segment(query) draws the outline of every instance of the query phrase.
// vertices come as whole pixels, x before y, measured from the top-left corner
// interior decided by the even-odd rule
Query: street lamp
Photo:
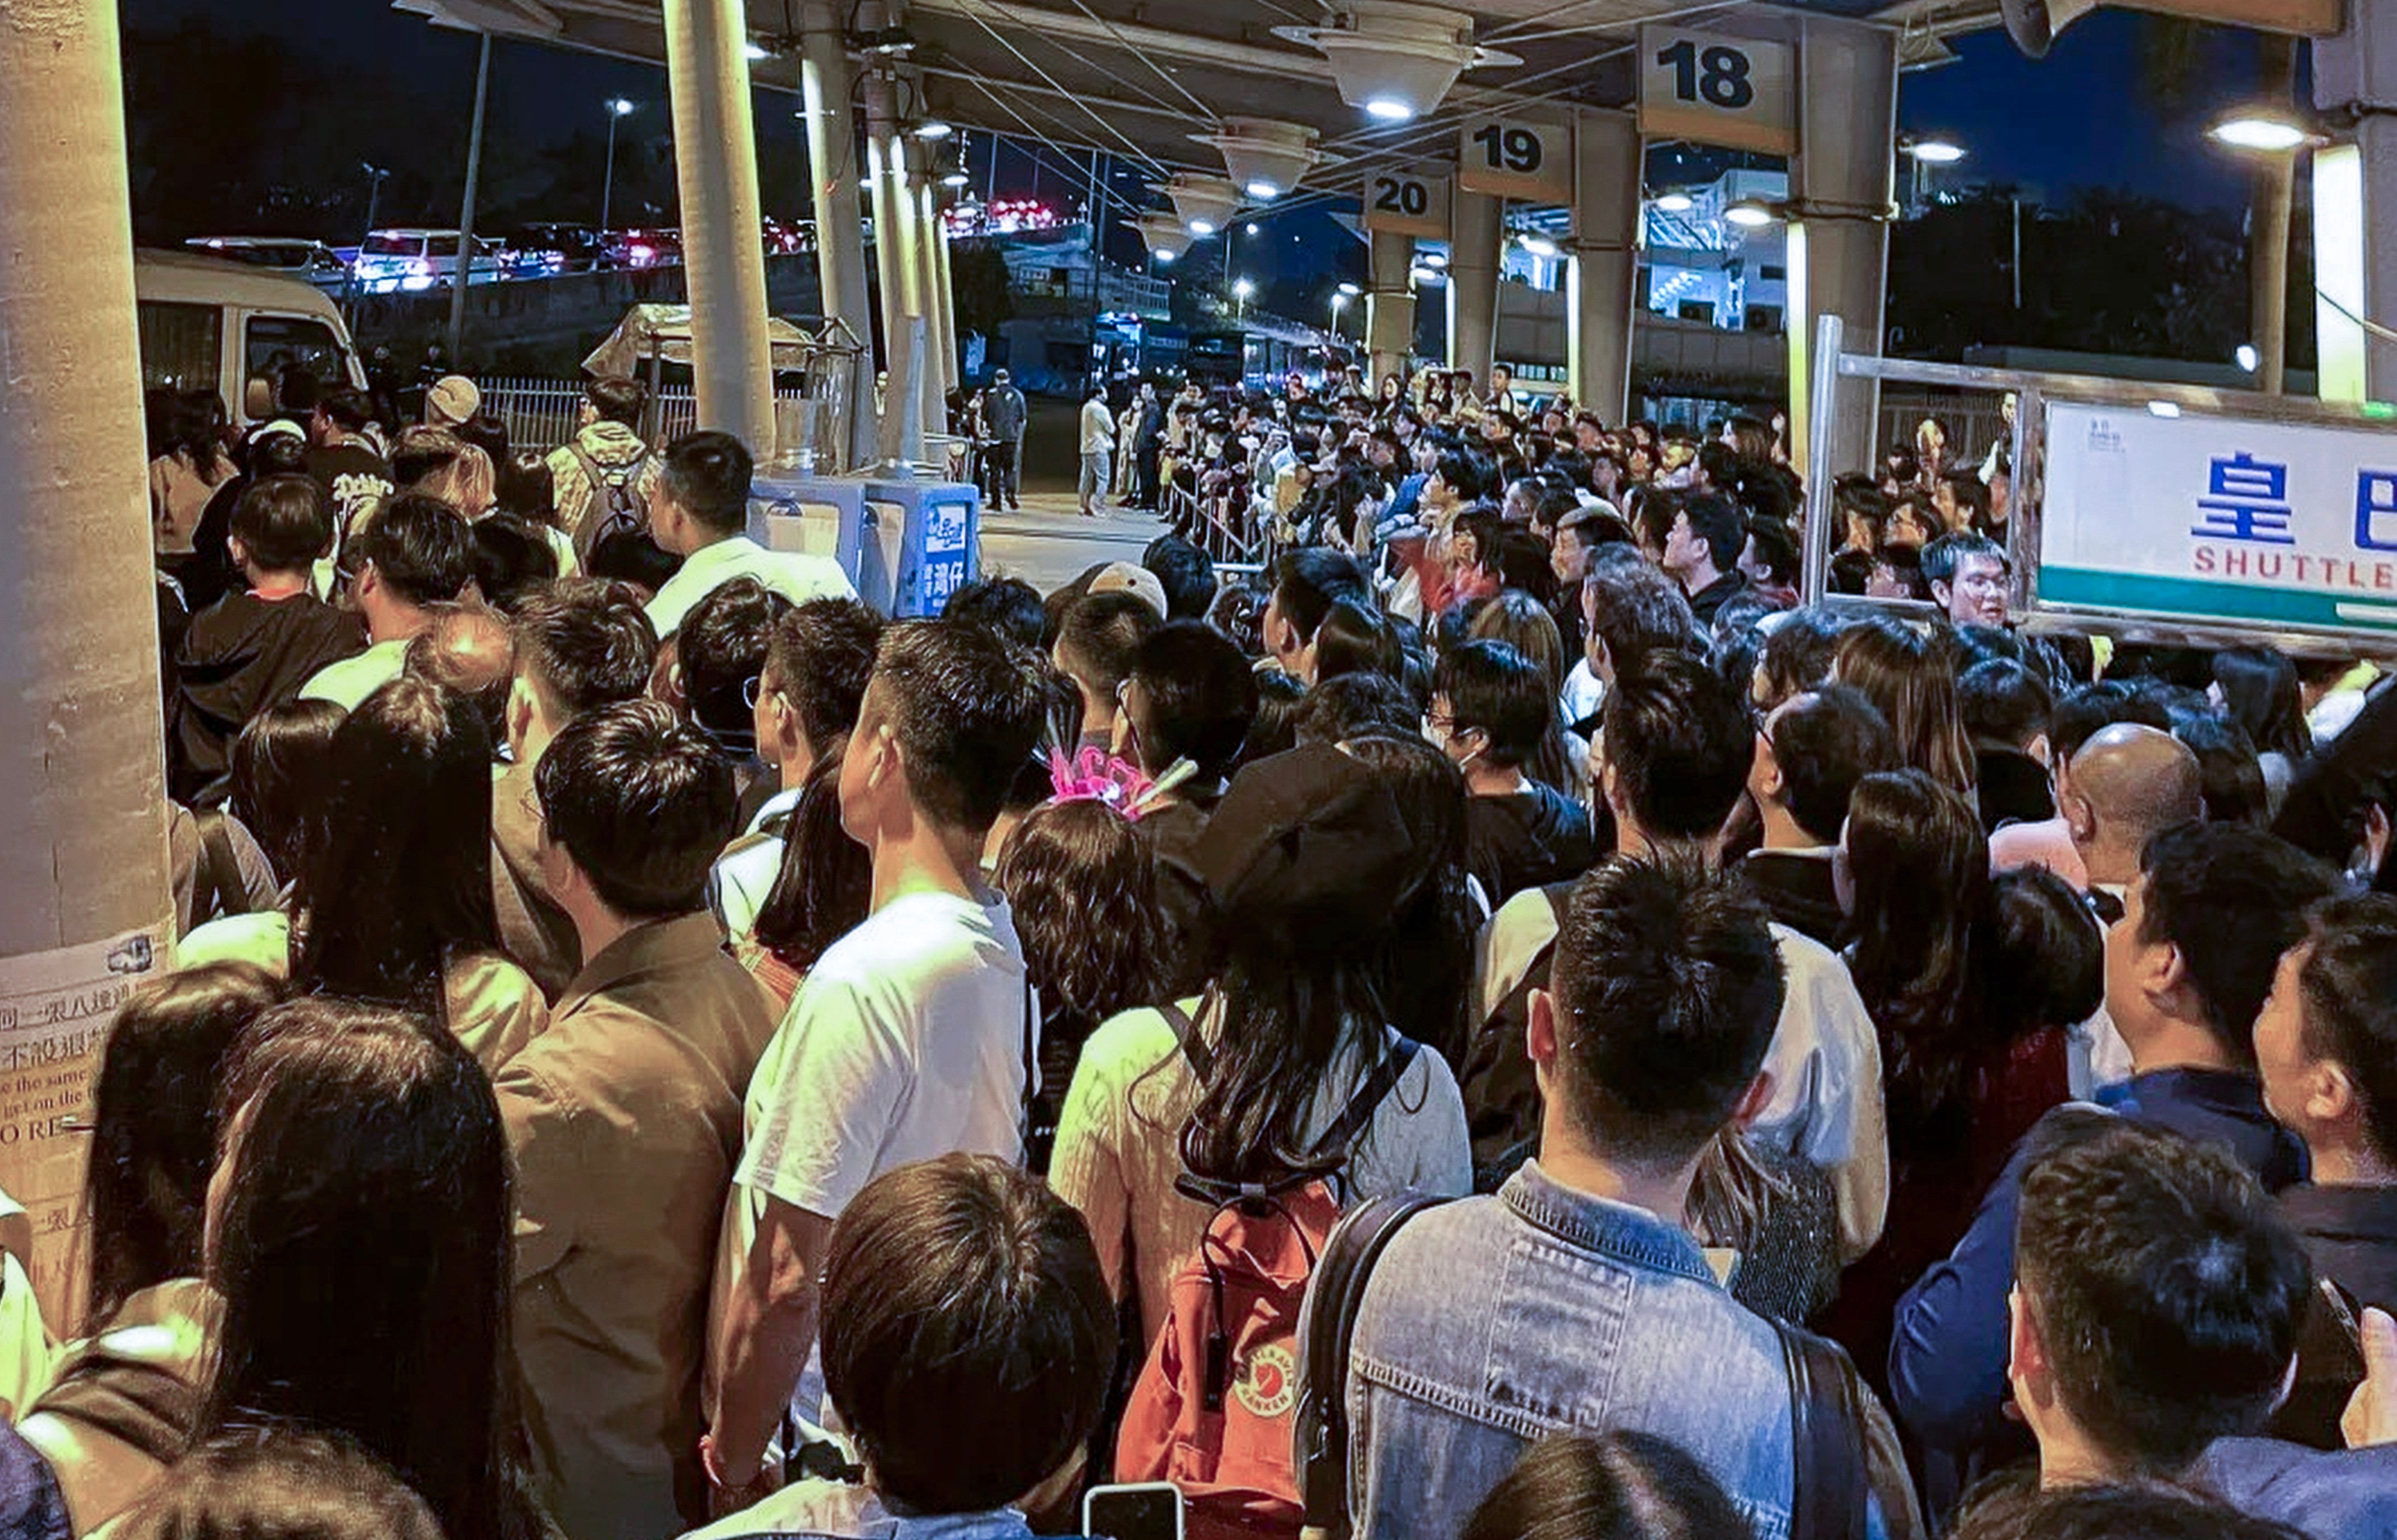
[[[1966,158],[1965,147],[1936,135],[1924,137],[1901,137],[1897,143],[1898,151],[1912,162],[1909,177],[1909,202],[1919,213],[1924,200],[1929,167],[1952,166]]]
[[[1726,221],[1745,229],[1759,229],[1773,223],[1776,216],[1768,205],[1755,199],[1744,199],[1734,203],[1725,210],[1723,217]]]
[[[360,166],[369,179],[369,196],[365,223],[366,237],[370,238],[374,229],[381,186],[391,172],[363,161]],[[343,285],[343,295],[345,303],[352,291],[355,281],[355,261],[354,260],[345,275]]]
[[[615,160],[615,146],[618,122],[635,110],[635,104],[622,97],[610,99],[606,104],[609,128],[606,170],[603,179],[603,197],[599,230],[603,244],[609,225],[612,195],[612,181]]]
[[[1238,303],[1237,315],[1244,318],[1246,301],[1254,294],[1254,286],[1249,278],[1241,277],[1233,284],[1233,293]]]
[[[2284,109],[2267,107],[2243,109],[2216,122],[2208,130],[2210,137],[2225,146],[2240,150],[2270,154],[2285,154],[2320,141],[2320,135]]]
[[[1355,289],[1354,285],[1342,285],[1342,291],[1335,291],[1330,301],[1330,329],[1332,340],[1335,344],[1341,341],[1340,317]]]

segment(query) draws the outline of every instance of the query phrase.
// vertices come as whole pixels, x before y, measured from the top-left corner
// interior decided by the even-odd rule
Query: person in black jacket
[[[1467,870],[1480,885],[1493,912],[1516,891],[1574,877],[1594,863],[1598,853],[1588,811],[1560,790],[1525,775],[1522,768],[1539,750],[1559,709],[1544,671],[1506,642],[1477,639],[1444,650],[1434,673],[1426,735],[1461,768],[1472,795],[1466,816]]]
[[[2397,1309],[2397,898],[2377,893],[2327,900],[2310,912],[2306,937],[2282,956],[2270,995],[2255,1025],[2255,1042],[2268,1110],[2304,1140],[2310,1157],[2310,1179],[2280,1194],[2281,1213],[2298,1233],[2319,1274],[2344,1292],[2348,1309]],[[2364,1369],[2356,1345],[2326,1298],[2316,1297],[2300,1332],[2297,1376],[2272,1426],[2275,1435],[2321,1448],[2340,1448],[2339,1416]]]
[[[331,545],[333,528],[331,509],[322,486],[304,475],[269,476],[247,489],[234,512],[226,544],[245,583],[194,616],[176,651],[177,694],[170,771],[172,796],[187,803],[200,798],[226,772],[231,742],[255,715],[292,699],[319,669],[362,651],[366,641],[356,617],[323,604],[310,590],[311,565]]]

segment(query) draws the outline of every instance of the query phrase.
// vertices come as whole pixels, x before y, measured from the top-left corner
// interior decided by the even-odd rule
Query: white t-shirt
[[[766,832],[769,822],[780,820],[778,826],[785,826],[800,797],[798,788],[778,792],[763,805],[743,836],[718,859],[714,868],[718,917],[730,939],[738,943],[751,936],[757,917],[779,877],[786,843],[782,834]]]
[[[1112,451],[1114,441],[1114,424],[1103,402],[1094,398],[1084,405],[1080,420],[1080,452],[1084,454],[1105,454]]]
[[[659,589],[645,611],[661,639],[673,635],[690,610],[718,587],[742,577],[749,577],[798,606],[819,597],[856,597],[856,591],[843,569],[833,559],[796,553],[770,551],[745,536],[737,536],[712,543],[688,556],[679,570]]]
[[[374,691],[402,675],[410,638],[394,638],[375,643],[359,654],[328,664],[309,678],[298,693],[301,700],[328,700],[353,712]]]
[[[930,892],[906,895],[885,905],[827,950],[803,982],[752,1079],[747,1105],[747,1137],[736,1184],[833,1220],[869,1181],[898,1166],[960,1151],[1020,1158],[1027,1011],[1037,1038],[1038,1008],[1028,991],[1020,944],[1003,899],[985,904]]]

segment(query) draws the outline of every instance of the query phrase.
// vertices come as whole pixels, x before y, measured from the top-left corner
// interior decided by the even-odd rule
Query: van
[[[416,292],[448,285],[456,270],[461,233],[453,229],[397,228],[370,231],[352,266],[357,286],[367,293]],[[477,237],[470,262],[469,284],[488,283],[502,275],[502,251],[498,243]]]
[[[349,265],[325,243],[303,238],[229,236],[190,238],[183,244],[198,254],[218,256],[267,271],[301,278],[328,290],[340,289],[349,282]]]
[[[237,422],[245,426],[273,413],[273,383],[285,365],[304,365],[320,382],[366,388],[367,382],[344,321],[334,304],[311,284],[221,259],[171,250],[141,249],[135,255],[137,314],[144,386],[218,392]]]

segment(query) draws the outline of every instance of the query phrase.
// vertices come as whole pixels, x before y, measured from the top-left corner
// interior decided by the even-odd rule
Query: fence
[[[481,382],[483,408],[506,425],[512,449],[549,451],[567,444],[578,431],[584,397],[581,380],[495,378]],[[653,396],[645,435],[652,444],[663,444],[697,426],[695,396],[689,386],[664,386]],[[778,421],[788,424],[796,403],[820,408],[822,401],[795,387],[776,391]]]

